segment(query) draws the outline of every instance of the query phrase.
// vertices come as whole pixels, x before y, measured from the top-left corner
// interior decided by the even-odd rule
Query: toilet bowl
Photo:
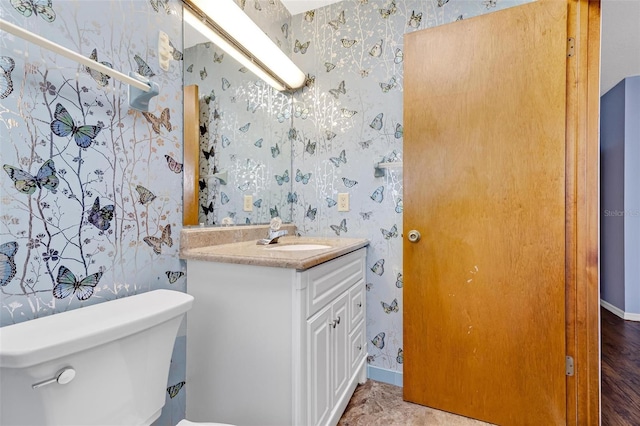
[[[167,290],[157,290],[107,302],[0,328],[0,425],[97,425],[148,426],[158,418],[165,403],[168,374],[175,338],[183,316],[193,305],[193,297],[184,293]],[[199,423],[181,420],[178,426],[223,426],[219,423]]]

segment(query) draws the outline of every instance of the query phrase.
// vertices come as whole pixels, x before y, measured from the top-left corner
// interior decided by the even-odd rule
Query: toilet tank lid
[[[101,303],[0,328],[0,368],[22,368],[32,366],[110,342],[141,331],[181,315],[191,308],[193,301],[193,296],[181,292],[169,290],[156,290],[149,292]]]

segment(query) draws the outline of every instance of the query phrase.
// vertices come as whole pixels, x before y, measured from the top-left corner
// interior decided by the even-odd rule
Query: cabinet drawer
[[[313,315],[343,292],[346,291],[357,282],[364,279],[364,255],[365,251],[361,249],[315,267],[303,272],[302,280],[307,283],[307,319]]]
[[[351,332],[360,322],[364,318],[365,306],[365,288],[364,279],[349,289],[349,331]]]
[[[350,334],[349,339],[349,355],[350,375],[352,375],[356,370],[359,364],[364,357],[366,357],[366,347],[364,329],[364,322],[361,322],[354,331]]]

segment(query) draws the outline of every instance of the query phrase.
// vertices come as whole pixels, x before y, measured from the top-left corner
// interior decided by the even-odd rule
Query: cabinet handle
[[[337,325],[340,324],[341,319],[339,315],[337,318],[338,319],[329,322],[329,325],[333,327],[334,328],[336,328]]]
[[[358,351],[361,351],[362,347],[362,345],[358,345],[357,347]]]
[[[360,303],[357,303],[357,307],[360,308],[362,307],[362,302],[358,302]]]

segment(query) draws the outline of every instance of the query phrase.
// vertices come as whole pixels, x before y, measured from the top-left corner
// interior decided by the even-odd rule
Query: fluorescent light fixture
[[[280,91],[301,88],[304,84],[306,76],[276,44],[231,0],[183,0],[184,6],[184,20],[194,28],[217,45],[241,64],[276,89]]]

